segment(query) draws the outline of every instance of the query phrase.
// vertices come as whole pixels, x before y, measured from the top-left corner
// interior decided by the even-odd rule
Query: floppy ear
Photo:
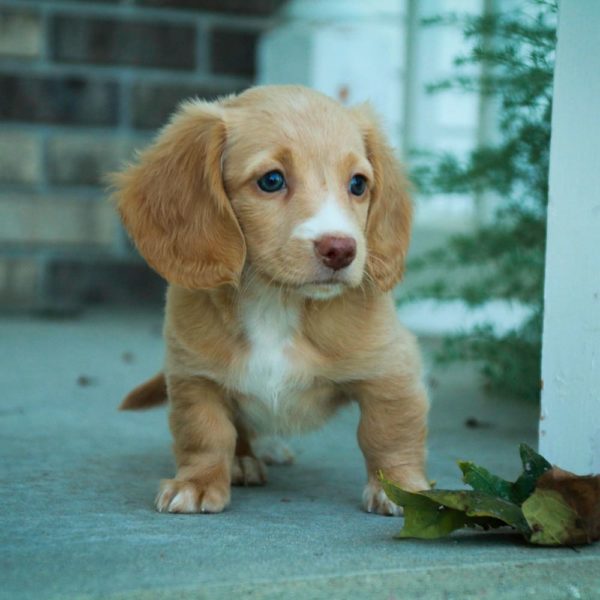
[[[374,170],[374,182],[368,216],[366,233],[368,249],[367,268],[370,275],[382,291],[388,291],[402,279],[409,244],[412,216],[412,208],[408,192],[409,185],[398,162],[381,129],[377,117],[369,105],[365,104],[352,109],[363,131],[368,158]]]
[[[226,134],[222,107],[216,103],[192,101],[182,104],[168,125],[163,128],[154,144],[139,155],[138,163],[113,177],[112,181],[116,188],[117,205],[124,224],[147,263],[168,281],[190,289],[212,288],[225,283],[237,283],[244,264],[246,252],[245,241],[223,187],[221,160]]]

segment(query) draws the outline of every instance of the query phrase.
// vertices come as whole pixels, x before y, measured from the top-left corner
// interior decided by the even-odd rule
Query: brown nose
[[[317,255],[324,265],[334,270],[339,270],[351,264],[356,255],[356,240],[350,237],[343,237],[325,236],[314,242]]]

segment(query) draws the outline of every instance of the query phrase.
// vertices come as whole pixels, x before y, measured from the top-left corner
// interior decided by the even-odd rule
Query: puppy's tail
[[[135,410],[151,408],[162,404],[167,401],[167,391],[165,378],[162,372],[161,372],[132,390],[125,398],[119,407],[119,410]]]

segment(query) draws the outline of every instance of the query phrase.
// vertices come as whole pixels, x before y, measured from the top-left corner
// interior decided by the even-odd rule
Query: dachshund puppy
[[[411,491],[429,488],[424,471],[427,401],[415,339],[397,320],[391,289],[401,279],[409,242],[411,207],[403,174],[369,106],[346,108],[320,93],[298,86],[264,86],[210,103],[197,100],[185,102],[136,163],[114,177],[116,203],[124,224],[147,263],[169,282],[164,331],[167,349],[164,372],[130,393],[122,408],[137,408],[158,403],[168,394],[177,471],[174,478],[162,481],[155,505],[159,511],[182,513],[216,513],[230,504],[230,484],[254,485],[266,483],[265,466],[255,451],[262,435],[291,433],[318,427],[343,404],[356,400],[361,412],[357,438],[365,459],[368,479],[363,495],[363,507],[370,512],[393,515],[401,512],[385,495],[378,480],[378,471]]]

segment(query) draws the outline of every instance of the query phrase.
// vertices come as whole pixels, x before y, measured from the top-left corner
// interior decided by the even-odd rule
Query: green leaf
[[[461,511],[470,517],[490,517],[501,521],[525,534],[529,533],[529,527],[519,506],[510,502],[479,491],[461,490],[432,490],[420,492],[420,494],[446,507]]]
[[[436,505],[431,502],[419,508],[413,506],[405,508],[404,517],[404,526],[397,537],[402,538],[434,539],[446,536],[452,532],[465,526],[467,520],[465,514],[461,512]]]
[[[513,501],[512,492],[512,488],[513,484],[491,473],[486,469],[476,465],[470,461],[458,461],[458,464],[463,474],[463,481],[477,491],[501,498],[508,501]]]
[[[513,499],[516,503],[521,504],[534,492],[537,481],[545,472],[552,469],[552,465],[544,458],[526,444],[522,443],[519,447],[520,454],[523,467],[523,472],[515,482],[512,487],[512,495]]]
[[[461,527],[480,527],[486,529],[509,525],[528,535],[530,531],[519,507],[499,498],[495,498],[482,492],[465,490],[428,490],[417,492],[407,492],[381,476],[382,485],[390,500],[404,507],[404,527],[398,537],[407,538],[433,539],[444,536]]]
[[[529,541],[534,544],[545,545],[572,545],[589,542],[587,534],[578,524],[579,520],[576,511],[568,505],[559,492],[552,490],[537,489],[524,503],[522,509],[525,517],[532,531]]]
[[[434,539],[446,536],[455,530],[464,527],[467,519],[464,513],[438,505],[424,497],[421,497],[422,504],[418,507],[414,505],[405,507],[404,520],[404,526],[398,535],[399,538],[407,538]]]
[[[532,494],[539,478],[553,467],[550,463],[526,444],[522,443],[519,447],[520,456],[524,471],[514,483],[509,482],[493,474],[486,469],[468,461],[458,461],[459,466],[463,474],[463,481],[474,489],[503,499],[515,504],[520,505]]]
[[[404,526],[397,537],[402,538],[434,539],[445,536],[455,530],[464,527],[468,518],[464,513],[444,507],[419,493],[413,493],[404,490],[382,477],[380,479],[385,492],[392,501],[404,507]]]
[[[379,479],[385,492],[389,499],[399,506],[403,506],[405,509],[410,507],[421,508],[431,503],[431,501],[423,498],[420,493],[415,493],[404,490],[395,484],[386,479],[380,472],[379,474]]]
[[[526,444],[520,444],[520,450],[523,472],[514,484],[497,477],[485,469],[467,461],[458,461],[465,480],[474,490],[428,490],[410,492],[385,479],[380,471],[379,477],[385,491],[391,500],[404,507],[404,527],[398,537],[407,538],[434,539],[444,536],[461,527],[495,528],[509,526],[521,533],[530,543],[549,546],[587,544],[600,540],[600,475],[579,476],[553,466]]]

